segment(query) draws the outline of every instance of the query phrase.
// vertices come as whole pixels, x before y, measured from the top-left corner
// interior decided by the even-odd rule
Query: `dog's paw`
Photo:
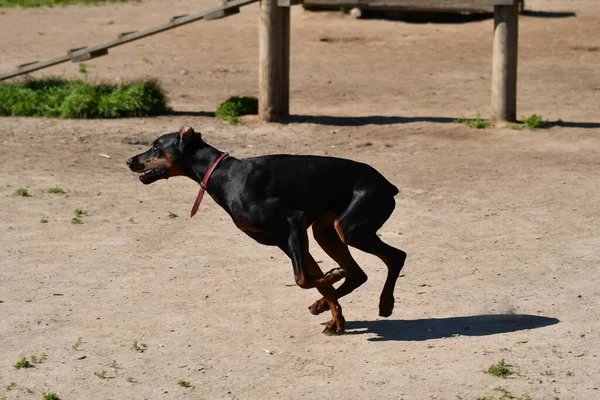
[[[316,301],[310,306],[308,308],[311,314],[315,315],[319,315],[325,311],[330,310],[329,303],[323,298],[320,299]]]
[[[394,296],[387,298],[382,298],[380,299],[379,308],[379,316],[383,317],[387,317],[391,316],[394,308]]]
[[[341,268],[334,268],[326,273],[324,276],[326,278],[332,278],[336,281],[346,277],[347,274],[345,269]]]
[[[324,331],[323,329],[323,333],[329,336],[336,335],[340,335],[344,333],[345,329],[345,321],[344,317],[340,315],[340,316],[329,321],[326,325]]]

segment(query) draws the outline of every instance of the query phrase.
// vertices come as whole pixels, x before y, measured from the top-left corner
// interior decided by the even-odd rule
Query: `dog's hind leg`
[[[326,214],[316,219],[312,226],[314,238],[323,250],[341,267],[346,271],[346,277],[344,282],[336,291],[336,297],[338,299],[348,294],[367,281],[367,276],[361,268],[352,257],[350,253],[347,245],[342,242],[334,226],[335,215],[331,214]],[[323,297],[312,304],[309,309],[312,314],[317,315],[329,309],[329,302]]]
[[[379,195],[363,191],[356,194],[349,207],[339,216],[334,225],[342,241],[346,244],[376,256],[384,262],[388,269],[387,277],[380,297],[379,308],[379,315],[385,317],[391,316],[394,306],[393,292],[398,277],[406,259],[406,253],[385,243],[377,236],[376,232],[390,216],[395,206],[395,201],[392,196]]]

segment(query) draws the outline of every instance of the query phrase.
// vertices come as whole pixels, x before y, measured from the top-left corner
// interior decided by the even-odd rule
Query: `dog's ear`
[[[181,146],[183,147],[190,143],[194,137],[195,136],[201,137],[200,136],[200,134],[195,132],[192,127],[188,126],[182,126],[179,131],[179,137]]]

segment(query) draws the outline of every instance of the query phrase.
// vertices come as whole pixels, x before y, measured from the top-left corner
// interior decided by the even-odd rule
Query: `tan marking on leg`
[[[263,231],[261,229],[257,227],[252,225],[241,219],[235,219],[234,222],[238,228],[244,231],[254,232],[258,233]]]
[[[339,220],[337,219],[335,219],[333,225],[340,239],[345,245],[349,245],[349,244],[344,236],[340,225],[339,224]]]

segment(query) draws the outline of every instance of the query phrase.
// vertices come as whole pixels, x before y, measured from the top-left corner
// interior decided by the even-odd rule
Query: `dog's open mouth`
[[[167,171],[166,167],[161,165],[147,170],[143,171],[139,177],[140,181],[145,184],[149,184],[159,179],[163,178]]]

